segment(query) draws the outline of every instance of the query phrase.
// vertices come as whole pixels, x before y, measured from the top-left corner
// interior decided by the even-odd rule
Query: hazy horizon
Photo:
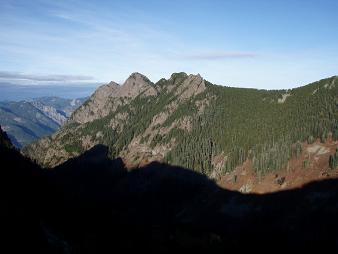
[[[99,84],[76,84],[78,85],[70,84],[49,84],[27,85],[20,85],[8,83],[4,83],[0,82],[0,101],[16,101],[29,100],[38,98],[43,97],[57,97],[69,99],[74,99],[87,97],[91,95],[95,90]]]

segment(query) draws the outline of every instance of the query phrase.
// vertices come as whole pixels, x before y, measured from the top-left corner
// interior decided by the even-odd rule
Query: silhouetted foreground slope
[[[300,189],[265,195],[244,195],[219,188],[216,184],[204,176],[193,171],[154,162],[143,168],[126,171],[121,160],[110,160],[106,155],[108,150],[103,146],[97,146],[79,157],[68,161],[51,171],[42,170],[11,148],[1,146],[0,155],[2,172],[1,183],[4,208],[1,209],[1,223],[6,226],[1,228],[6,236],[5,241],[13,252],[22,251],[36,253],[117,253],[129,251],[167,253],[182,251],[208,252],[255,251],[268,251],[274,253],[284,251],[299,251],[319,249],[324,252],[338,250],[338,180],[329,180],[310,184]]]
[[[42,215],[40,209],[44,205],[41,203],[48,195],[44,190],[45,186],[41,185],[48,182],[43,177],[41,169],[29,160],[23,157],[11,144],[6,134],[0,130],[0,157],[1,173],[0,182],[1,210],[0,208],[1,239],[0,252],[5,253],[18,253],[19,251],[40,250],[43,252],[48,250],[48,242],[45,234],[40,225]]]

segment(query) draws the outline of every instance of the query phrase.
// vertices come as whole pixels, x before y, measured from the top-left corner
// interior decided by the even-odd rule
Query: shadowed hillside
[[[107,155],[109,149],[99,144],[79,157],[72,159],[52,170],[42,170],[11,148],[3,146],[0,151],[2,170],[1,184],[4,203],[1,219],[5,226],[3,229],[10,248],[14,253],[21,250],[45,253],[104,253],[118,251],[143,251],[162,253],[171,253],[179,251],[214,252],[222,253],[232,251],[299,251],[319,249],[323,251],[338,251],[338,220],[336,216],[338,209],[338,180],[329,180],[308,184],[304,188],[263,195],[245,195],[220,188],[205,176],[187,169],[154,162],[142,168],[127,171],[121,159],[110,160]]]

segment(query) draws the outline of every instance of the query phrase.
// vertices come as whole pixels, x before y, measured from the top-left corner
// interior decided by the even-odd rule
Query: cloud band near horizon
[[[95,77],[83,75],[67,75],[49,74],[45,75],[35,74],[27,74],[18,72],[0,71],[0,79],[15,80],[37,81],[53,82],[57,82],[78,81],[93,81]]]

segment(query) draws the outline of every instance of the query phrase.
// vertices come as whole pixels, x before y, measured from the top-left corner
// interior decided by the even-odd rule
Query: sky
[[[80,83],[101,84],[112,80],[121,84],[133,72],[141,72],[154,82],[162,78],[169,78],[172,72],[200,73],[205,79],[215,84],[240,87],[253,87],[263,89],[285,89],[300,86],[324,78],[338,74],[338,0],[299,0],[267,1],[241,0],[231,1],[165,0],[149,1],[117,0],[113,1],[57,0],[0,0],[0,82],[29,85],[49,84],[47,86],[70,85]]]

